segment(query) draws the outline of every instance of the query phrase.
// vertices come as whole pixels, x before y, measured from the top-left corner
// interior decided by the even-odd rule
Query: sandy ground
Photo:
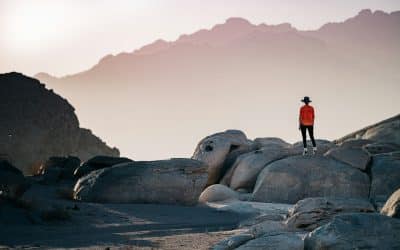
[[[139,204],[101,204],[77,202],[65,200],[58,200],[64,205],[72,208],[76,205],[78,209],[70,209],[71,219],[63,222],[29,223],[23,219],[17,223],[13,223],[13,217],[7,222],[7,210],[1,209],[3,220],[0,224],[0,248],[47,249],[69,248],[76,249],[208,249],[222,239],[235,234],[238,223],[246,218],[242,215],[229,211],[222,211],[208,207],[190,207],[171,205]],[[20,217],[24,215],[13,212],[14,216]],[[43,187],[47,189],[52,187]]]

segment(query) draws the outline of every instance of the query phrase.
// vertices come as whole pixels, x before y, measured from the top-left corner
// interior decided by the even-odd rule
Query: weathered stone
[[[101,169],[110,167],[121,163],[132,162],[132,160],[127,158],[122,157],[102,156],[95,156],[84,163],[73,172],[74,176],[79,178],[93,171]]]
[[[341,147],[337,147],[339,148],[334,148],[329,150],[325,155],[326,156],[342,162],[359,169],[365,171],[370,160],[370,157],[368,153],[361,148]]]
[[[370,196],[373,200],[385,202],[393,192],[400,188],[400,151],[396,152],[377,155],[372,157],[371,172],[371,187]]]
[[[396,151],[400,151],[400,145],[389,143],[376,142],[376,143],[367,144],[362,147],[366,150],[366,151],[372,155],[394,152]]]
[[[305,237],[305,249],[310,250],[325,249],[323,250],[338,249],[400,249],[400,220],[375,213],[356,213],[352,214],[336,215],[331,222],[316,229]]]
[[[22,195],[29,186],[29,184],[20,170],[13,166],[7,161],[1,160],[0,163],[0,197],[7,198],[16,199]]]
[[[192,205],[197,203],[201,192],[205,187],[207,179],[207,166],[203,163],[195,160],[187,159],[169,159],[171,160],[153,161],[143,161],[119,164],[113,167],[94,171],[78,180],[74,188],[74,199],[93,202],[116,203],[151,203],[178,204]]]
[[[215,184],[206,188],[201,194],[199,198],[199,202],[203,203],[208,202],[212,202],[228,200],[235,200],[239,199],[239,193],[236,192],[228,187],[224,185],[219,184]]]
[[[400,219],[400,189],[397,190],[397,191],[392,194],[385,204],[382,210],[381,209],[381,214],[383,214],[391,217],[398,218]]]
[[[235,249],[246,242],[255,238],[254,237],[252,234],[247,233],[243,233],[241,234],[232,236],[221,241],[214,246],[213,247],[212,249],[215,250],[231,250]]]
[[[277,233],[265,234],[258,238],[249,241],[237,248],[237,250],[255,250],[259,249],[268,250],[285,250],[289,249],[294,250],[304,250],[304,243],[302,239],[302,235],[297,233],[289,232],[279,232]]]
[[[258,175],[266,165],[272,162],[283,158],[288,156],[292,154],[290,149],[278,147],[274,149],[270,148],[262,148],[258,150],[242,155],[238,158],[235,164],[232,168],[233,172],[229,185],[232,189],[236,190],[242,188],[249,190],[252,190],[255,184]]]
[[[374,142],[372,140],[360,139],[351,139],[346,141],[345,141],[340,144],[340,148],[361,148],[366,145]]]
[[[364,173],[343,163],[327,158],[319,156],[310,157],[294,156],[279,160],[274,162],[265,167],[259,175],[253,193],[253,200],[265,202],[294,203],[300,200],[309,197],[328,197],[326,196],[338,197],[367,198],[369,191],[369,177]]]
[[[333,216],[339,213],[366,212],[375,212],[373,205],[366,199],[339,198],[329,197],[318,197],[316,198],[307,198],[299,201],[295,205],[289,212],[289,217],[285,222],[288,227],[293,228],[297,228],[306,230],[311,231],[320,226],[325,224],[331,220]]]
[[[248,140],[246,136],[242,131],[236,130],[227,130],[227,131],[211,135],[201,140],[197,146],[192,158],[193,159],[201,161],[208,165],[208,177],[207,186],[218,183],[221,179],[223,175],[224,169],[226,172],[228,167],[225,161],[228,155],[234,153],[234,151],[247,152],[246,149],[252,148],[252,142]]]

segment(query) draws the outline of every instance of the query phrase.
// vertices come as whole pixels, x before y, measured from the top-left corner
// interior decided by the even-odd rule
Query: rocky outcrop
[[[364,139],[371,140],[376,142],[385,143],[390,143],[400,145],[400,133],[398,132],[400,129],[400,115],[395,116],[387,119],[354,132],[335,141],[339,144],[348,140],[357,139]]]
[[[376,155],[372,158],[371,171],[371,187],[370,196],[373,200],[378,201],[385,202],[393,192],[400,188],[400,151],[396,152]]]
[[[208,168],[208,177],[207,186],[218,183],[235,161],[237,157],[241,154],[251,151],[253,147],[252,143],[241,130],[228,130],[226,131],[208,136],[200,141],[195,150],[192,159],[201,161],[207,164]]]
[[[293,156],[272,163],[265,167],[258,177],[253,194],[253,200],[264,202],[295,203],[300,200],[309,197],[321,197],[328,196],[337,197],[368,198],[370,183],[367,174],[340,162],[324,157],[317,156],[311,157]]]
[[[92,158],[83,163],[80,167],[76,168],[75,173],[74,171],[74,176],[79,178],[83,176],[88,174],[93,171],[105,168],[108,168],[117,164],[129,162],[132,162],[132,160],[127,158],[122,157],[102,156],[96,156]]]
[[[0,198],[16,199],[20,197],[30,185],[20,170],[11,165],[8,161],[0,160]]]
[[[375,213],[371,214],[361,213],[338,215],[329,223],[316,229],[305,237],[305,249],[310,250],[324,249],[328,250],[333,249],[400,249],[400,240],[399,236],[400,230],[400,220],[399,220]]]
[[[375,212],[373,205],[368,200],[364,199],[341,198],[327,197],[319,197],[317,198],[307,198],[299,201],[295,205],[289,212],[289,217],[285,222],[288,227],[301,229],[311,231],[322,225],[328,223],[336,214],[343,213],[366,212]]]
[[[392,194],[385,204],[380,213],[391,217],[398,218],[400,219],[400,189],[397,190],[397,191]]]
[[[268,164],[279,159],[286,157],[292,154],[292,152],[289,148],[278,146],[272,146],[270,145],[254,151],[241,155],[224,178],[226,178],[226,182],[233,190],[243,189],[247,190],[251,192],[255,184],[257,177],[264,167]]]
[[[118,156],[119,154],[118,150],[109,148],[106,144],[96,137],[88,130],[81,129],[73,107],[64,99],[48,89],[36,79],[30,78],[18,73],[0,74],[0,150],[0,154],[6,154],[14,165],[20,169],[26,174],[30,174],[35,173],[45,160],[52,156],[64,156],[73,155],[85,160],[99,154]]]
[[[78,180],[74,188],[74,198],[82,201],[106,203],[149,203],[180,204],[191,205],[196,204],[200,195],[206,184],[207,178],[207,166],[203,163],[195,160],[187,159],[169,159],[171,160],[133,162],[120,164],[113,167],[94,171]]]

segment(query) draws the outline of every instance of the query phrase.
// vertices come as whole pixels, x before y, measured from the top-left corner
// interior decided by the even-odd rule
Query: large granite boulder
[[[308,198],[298,201],[293,208],[289,210],[289,217],[285,222],[288,227],[302,229],[309,231],[311,231],[320,226],[325,224],[331,220],[334,215],[341,213],[368,212],[375,212],[375,209],[371,203],[366,199],[361,199],[326,197],[317,197],[315,198]]]
[[[317,156],[313,157],[293,156],[272,163],[265,167],[259,175],[253,193],[253,200],[265,202],[294,203],[300,200],[309,197],[325,197],[330,196],[335,197],[364,198],[368,198],[370,184],[368,175],[343,163],[325,157]]]
[[[171,160],[149,161],[142,161],[118,164],[110,168],[101,169],[90,173],[78,180],[74,188],[74,199],[92,202],[107,203],[155,203],[192,205],[197,203],[201,192],[205,187],[207,180],[207,167],[204,163],[190,159],[169,159]]]
[[[305,239],[305,249],[310,250],[325,249],[323,250],[340,249],[400,249],[400,220],[375,213],[356,213],[352,214],[336,215],[331,222],[314,230]]]
[[[90,172],[101,169],[110,167],[121,163],[132,162],[132,160],[127,158],[122,157],[102,156],[96,156],[92,158],[83,163],[80,167],[76,168],[74,172],[74,176],[79,178],[90,173]]]
[[[326,156],[342,162],[359,169],[363,171],[365,171],[367,167],[370,160],[370,156],[367,151],[366,152],[363,148],[349,147],[338,147],[336,148],[331,149],[324,155]]]
[[[371,186],[370,197],[374,200],[380,202],[385,202],[393,192],[400,188],[400,151],[396,152],[376,155],[372,157],[371,172]]]
[[[8,73],[0,75],[0,154],[6,154],[13,165],[20,169],[26,174],[32,174],[36,173],[41,165],[51,156],[63,156],[74,155],[83,160],[100,154],[118,156],[120,152],[114,148],[110,148],[103,142],[88,130],[84,130],[79,127],[79,122],[72,106],[64,99],[47,88],[36,79],[30,78],[18,73]]]
[[[228,184],[233,190],[243,189],[247,190],[252,191],[253,188],[257,179],[257,177],[264,167],[268,164],[279,159],[286,157],[292,154],[291,150],[287,148],[277,147],[265,147],[267,148],[262,148],[255,151],[244,154],[239,157],[234,165],[231,169],[231,176]]]
[[[208,177],[207,186],[218,183],[234,161],[239,155],[250,151],[254,144],[249,140],[243,132],[238,130],[228,130],[226,131],[208,136],[200,141],[195,150],[192,159],[202,161],[208,165]]]
[[[206,188],[201,194],[199,198],[199,202],[201,203],[212,202],[220,201],[233,200],[238,200],[240,196],[240,193],[236,192],[228,187],[224,185],[219,184],[215,184]]]
[[[29,186],[29,182],[25,178],[22,172],[18,169],[9,163],[8,161],[0,160],[0,197],[14,199],[16,199],[22,195]]]
[[[391,217],[398,218],[400,219],[400,189],[397,190],[397,191],[392,194],[385,204],[380,213]]]

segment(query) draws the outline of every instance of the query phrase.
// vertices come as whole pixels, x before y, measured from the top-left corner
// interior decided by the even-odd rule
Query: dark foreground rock
[[[172,160],[150,161],[146,162],[144,161],[120,164],[110,168],[94,171],[78,180],[74,188],[74,198],[78,200],[94,202],[117,203],[157,203],[174,204],[178,203],[188,205],[196,204],[200,195],[206,184],[207,180],[207,166],[203,163],[195,160],[187,159],[170,159]]]
[[[325,224],[330,221],[332,217],[340,213],[369,212],[375,212],[373,205],[366,199],[337,198],[331,197],[319,197],[315,198],[307,198],[296,203],[294,207],[289,211],[289,217],[286,221],[286,225],[291,228],[296,228],[311,231],[320,226]]]
[[[309,197],[328,197],[367,198],[369,193],[369,186],[370,188],[369,178],[366,174],[355,168],[351,167],[346,164],[327,158],[319,156],[311,157],[295,156],[283,159],[272,163],[263,169],[263,171],[259,174],[253,194],[253,200],[264,202],[291,203],[295,203],[300,200]]]
[[[64,99],[47,88],[36,79],[30,78],[18,73],[9,73],[7,74],[0,74],[0,115],[1,119],[0,126],[0,154],[5,154],[12,164],[23,171],[25,175],[37,173],[38,168],[51,156],[63,156],[74,155],[84,160],[99,154],[119,156],[119,151],[115,148],[110,148],[102,141],[88,130],[80,128],[78,119],[72,106]]]
[[[16,199],[23,194],[23,193],[30,185],[28,181],[25,178],[23,174],[20,170],[16,168],[7,161],[1,160],[0,163],[0,197],[14,199]]]
[[[73,172],[74,174],[75,169],[79,167],[80,163],[80,159],[72,156],[66,157],[51,157],[41,166],[38,174],[43,176],[43,182],[48,183],[53,183],[58,181],[61,179],[73,179],[74,177]]]
[[[316,229],[305,237],[305,249],[310,250],[323,249],[325,250],[338,249],[400,249],[400,220],[374,213],[369,214],[363,213],[355,213],[353,214],[338,215],[329,223]]]
[[[392,194],[385,204],[381,211],[382,214],[392,217],[400,219],[400,189],[397,190],[397,191]]]
[[[102,156],[95,156],[82,164],[80,167],[76,168],[75,172],[73,173],[75,177],[79,178],[93,171],[101,169],[110,167],[121,163],[132,162],[132,160],[127,158],[122,157]]]

